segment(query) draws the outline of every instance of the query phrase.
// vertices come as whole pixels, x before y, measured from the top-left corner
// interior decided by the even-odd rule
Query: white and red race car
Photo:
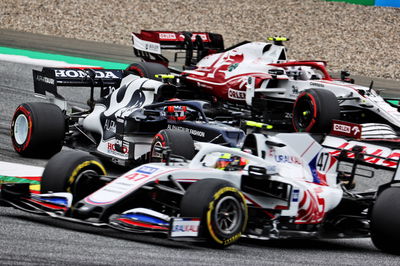
[[[222,35],[204,32],[198,33],[159,31],[142,31],[138,33],[132,33],[133,46],[136,55],[142,58],[145,62],[133,64],[127,69],[145,77],[153,69],[157,68],[158,72],[167,73],[171,72],[175,73],[184,92],[190,92],[189,96],[208,99],[220,107],[215,111],[215,115],[225,114],[229,110],[233,111],[240,107],[246,107],[252,111],[247,115],[273,125],[278,129],[283,128],[311,132],[329,132],[332,126],[331,120],[336,119],[360,124],[370,122],[386,124],[393,128],[397,133],[400,129],[400,114],[396,105],[383,99],[372,87],[365,87],[353,84],[347,73],[343,71],[340,79],[333,79],[329,74],[326,68],[326,62],[313,60],[305,61],[292,61],[287,58],[287,51],[283,44],[286,39],[281,37],[269,38],[273,43],[259,42],[242,42],[230,48],[224,49]],[[160,53],[166,49],[176,49],[185,51],[185,63],[183,72],[170,66],[168,59]],[[175,53],[175,61],[181,54]]]
[[[396,185],[400,179],[400,171],[392,169],[390,179],[383,182],[382,176],[375,176],[360,149],[343,150],[336,156],[330,148],[326,149],[307,133],[282,133],[272,136],[257,133],[248,135],[241,150],[208,143],[195,143],[197,154],[190,161],[169,154],[169,148],[160,146],[156,151],[165,155],[166,162],[144,164],[116,178],[105,176],[102,164],[94,157],[85,153],[74,151],[56,154],[49,162],[44,171],[41,183],[41,194],[30,194],[28,184],[2,184],[0,188],[0,201],[3,205],[50,216],[55,218],[98,226],[109,227],[133,233],[143,233],[154,232],[163,233],[176,240],[206,241],[215,247],[224,247],[234,244],[241,236],[259,239],[371,237],[375,245],[384,251],[398,253],[400,249],[397,243],[400,238],[400,214],[399,210],[400,190]],[[376,180],[374,185],[369,184],[364,180]],[[382,170],[391,168],[375,165]],[[193,149],[192,145],[186,145],[186,149]]]

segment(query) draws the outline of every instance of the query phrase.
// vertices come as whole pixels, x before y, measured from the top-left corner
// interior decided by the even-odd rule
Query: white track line
[[[24,177],[38,177],[42,176],[43,171],[45,167],[40,167],[21,164],[5,162],[0,161],[0,176]]]
[[[78,64],[72,64],[62,61],[57,61],[41,59],[36,59],[30,58],[26,56],[16,55],[0,54],[0,61],[4,61],[18,63],[24,64],[37,65],[45,67],[94,67],[94,66]]]

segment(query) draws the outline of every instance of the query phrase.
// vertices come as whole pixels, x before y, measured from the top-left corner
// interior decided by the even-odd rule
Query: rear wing
[[[222,51],[224,49],[224,45],[222,35],[214,33],[204,32],[184,32],[162,31],[145,31],[143,30],[139,33],[132,33],[132,38],[134,54],[148,62],[155,62],[168,65],[169,60],[163,56],[161,51],[164,49],[175,50],[185,50],[185,57],[179,57],[179,52],[175,53],[175,61],[179,58],[184,58],[186,68],[194,65],[204,57],[210,54]],[[193,52],[197,53],[195,58],[193,58]]]
[[[64,99],[59,93],[58,95],[57,87],[63,86],[74,87],[89,87],[93,90],[96,87],[101,87],[101,97],[107,95],[110,87],[118,88],[124,75],[125,75],[123,70],[117,70],[86,68],[52,68],[44,67],[41,71],[33,70],[34,92],[39,96],[46,96],[46,92],[53,94],[57,99]]]

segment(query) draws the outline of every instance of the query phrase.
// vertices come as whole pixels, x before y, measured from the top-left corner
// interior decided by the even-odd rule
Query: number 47
[[[316,165],[318,170],[322,172],[326,171],[327,169],[328,162],[330,158],[330,154],[326,152],[322,152],[324,153],[320,153],[320,155]]]

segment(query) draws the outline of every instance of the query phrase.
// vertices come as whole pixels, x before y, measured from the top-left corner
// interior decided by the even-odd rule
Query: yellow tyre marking
[[[78,165],[73,171],[67,182],[69,183],[67,184],[72,184],[74,183],[77,176],[81,169],[83,169],[83,168],[91,165],[92,164],[93,164],[99,167],[103,173],[103,175],[106,175],[106,171],[102,164],[97,161],[93,160],[89,160],[91,161],[86,161]],[[67,187],[67,192],[72,192],[70,187]]]

